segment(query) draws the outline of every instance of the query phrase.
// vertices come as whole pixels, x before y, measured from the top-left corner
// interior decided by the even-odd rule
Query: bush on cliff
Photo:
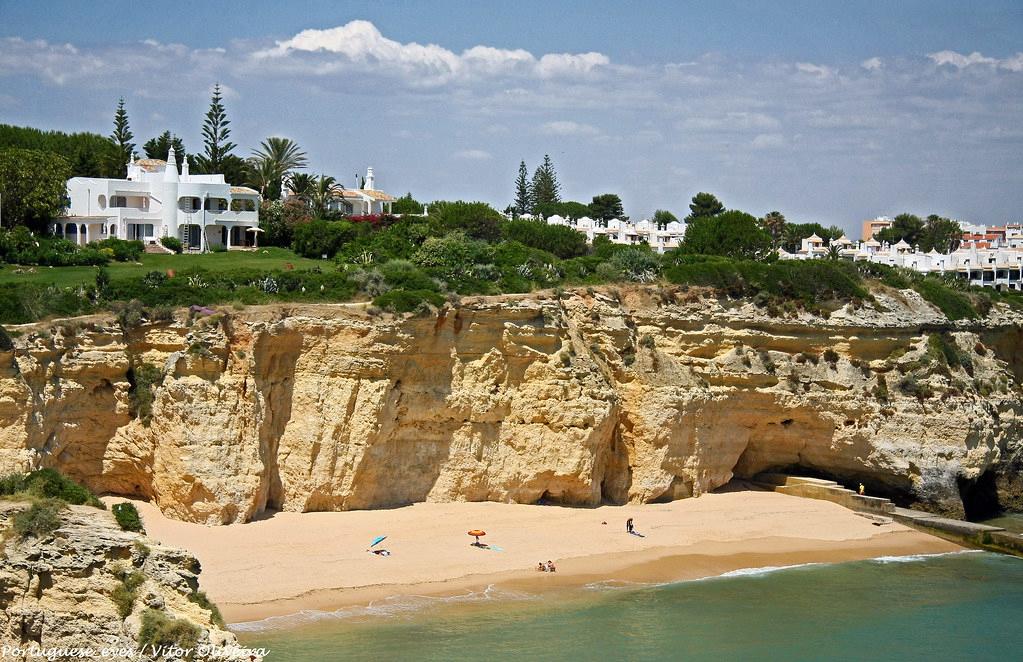
[[[42,537],[54,531],[61,526],[60,513],[67,505],[58,499],[41,499],[33,502],[27,509],[16,512],[12,519],[13,531],[22,538],[31,537]]]
[[[138,596],[138,589],[145,581],[145,575],[137,571],[128,572],[126,569],[122,569],[120,576],[121,584],[116,587],[111,594],[111,599],[117,607],[119,615],[122,620],[128,617],[133,611],[135,602]]]
[[[211,621],[218,626],[222,628],[227,627],[219,609],[215,603],[213,603],[203,591],[196,591],[189,595],[188,599],[202,608],[211,612]]]
[[[155,389],[161,385],[164,377],[162,370],[148,362],[132,367],[129,371],[128,378],[130,386],[129,391],[129,409],[133,417],[138,418],[145,428],[150,425],[152,417],[152,406],[155,400]]]
[[[143,523],[135,505],[128,502],[123,502],[114,505],[111,509],[119,526],[122,530],[145,533]]]
[[[0,496],[11,496],[16,498],[33,499],[43,499],[50,498],[74,505],[87,505],[99,508],[105,509],[104,504],[91,492],[86,488],[51,468],[45,468],[26,474],[10,474],[0,479]]]
[[[189,620],[170,617],[165,613],[156,609],[148,608],[143,612],[141,620],[142,624],[139,634],[139,647],[153,646],[158,647],[166,647],[177,646],[183,649],[194,649],[200,637],[200,629]]]

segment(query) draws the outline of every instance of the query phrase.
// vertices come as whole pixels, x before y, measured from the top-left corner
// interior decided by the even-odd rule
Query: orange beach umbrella
[[[468,531],[468,535],[475,537],[478,544],[480,536],[485,536],[486,532],[482,530],[478,529],[475,529]]]

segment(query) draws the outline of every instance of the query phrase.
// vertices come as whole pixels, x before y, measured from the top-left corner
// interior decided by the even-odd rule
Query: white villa
[[[166,161],[155,159],[136,159],[127,164],[127,179],[115,179],[75,177],[69,180],[67,186],[70,203],[68,215],[54,219],[51,228],[54,234],[82,244],[111,237],[139,240],[156,245],[162,237],[177,237],[188,251],[206,251],[219,245],[231,250],[258,246],[260,193],[250,188],[229,185],[222,174],[191,175],[186,160],[179,174],[173,147]]]
[[[647,243],[654,250],[659,253],[678,247],[685,235],[685,224],[681,222],[671,222],[660,228],[653,221],[645,219],[635,223],[618,219],[609,219],[605,225],[599,221],[586,217],[575,219],[567,219],[555,214],[545,219],[548,224],[569,226],[586,235],[587,243],[592,243],[596,237],[605,236],[613,243],[631,245]]]
[[[373,168],[368,166],[364,187],[359,189],[348,189],[339,186],[326,206],[328,210],[338,212],[347,216],[361,216],[390,214],[395,197],[375,188],[375,178]],[[284,186],[284,199],[294,197],[294,193]]]
[[[1008,246],[990,248],[973,245],[961,247],[951,253],[943,254],[936,251],[924,252],[902,240],[892,245],[872,239],[852,243],[844,235],[830,243],[836,247],[839,258],[855,261],[867,261],[910,269],[923,273],[951,273],[973,285],[1023,290],[1023,248]],[[792,254],[779,249],[780,259],[814,259],[829,256],[830,248],[822,238],[814,235],[802,240],[800,249]]]

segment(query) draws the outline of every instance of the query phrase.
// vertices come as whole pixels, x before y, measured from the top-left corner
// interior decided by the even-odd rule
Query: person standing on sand
[[[631,517],[627,519],[626,526],[627,533],[631,533],[630,534],[634,532],[634,528],[633,517],[632,519]]]

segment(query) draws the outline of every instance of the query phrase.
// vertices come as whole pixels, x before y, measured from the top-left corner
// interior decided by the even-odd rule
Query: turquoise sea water
[[[493,591],[444,600],[435,598],[400,598],[368,608],[350,609],[302,626],[281,628],[282,621],[247,624],[238,636],[244,645],[270,648],[269,661],[370,660],[563,660],[1023,660],[1023,559],[979,552],[926,557],[898,557],[831,565],[813,565],[765,571],[739,571],[723,577],[662,586],[593,586],[561,594],[517,595]]]

